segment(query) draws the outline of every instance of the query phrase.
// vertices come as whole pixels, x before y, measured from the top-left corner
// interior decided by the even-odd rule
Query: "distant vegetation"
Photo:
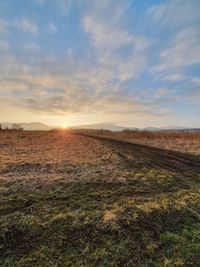
[[[1,124],[0,125],[0,130],[14,130],[23,131],[23,127],[18,123],[13,123],[11,127],[10,128],[7,126],[3,128]]]

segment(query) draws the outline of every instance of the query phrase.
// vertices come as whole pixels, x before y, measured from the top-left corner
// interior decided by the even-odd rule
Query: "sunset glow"
[[[67,125],[66,124],[62,124],[62,129],[66,129],[67,127]]]
[[[191,127],[200,127],[199,117],[200,113],[200,20],[199,12],[200,1],[196,0],[109,0],[105,1],[97,0],[92,1],[68,0],[0,0],[0,122],[39,122],[58,127],[67,118],[69,126],[102,123],[112,123],[126,127],[169,126],[173,125]]]

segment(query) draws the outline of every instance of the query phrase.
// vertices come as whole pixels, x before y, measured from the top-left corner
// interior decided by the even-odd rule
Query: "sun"
[[[62,129],[66,129],[67,127],[67,125],[66,124],[62,124]]]

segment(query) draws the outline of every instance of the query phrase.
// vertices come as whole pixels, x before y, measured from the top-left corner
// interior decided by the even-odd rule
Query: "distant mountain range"
[[[125,127],[116,125],[112,123],[99,123],[97,124],[83,125],[71,127],[71,129],[107,129],[113,131],[123,131],[121,130],[125,129]]]
[[[138,130],[153,131],[170,130],[179,130],[190,129],[187,127],[176,126],[160,127],[149,127],[141,128],[129,127],[119,126],[112,123],[100,123],[98,124],[83,125],[72,127],[70,128],[75,129],[107,129],[113,131],[121,131],[126,129],[133,130]]]
[[[168,126],[166,127],[146,127],[141,129],[141,130],[152,131],[169,130],[178,130],[191,129],[187,127],[175,126]]]
[[[116,125],[112,123],[100,123],[96,124],[82,125],[71,127],[69,128],[72,129],[97,129],[107,129],[113,131],[121,131],[125,129],[134,130],[141,130],[152,131],[171,130],[186,130],[191,128],[187,127],[176,126],[158,127],[151,127],[139,128],[127,127]],[[38,130],[47,131],[49,130],[58,128],[58,126],[51,126],[38,122],[32,122],[30,123],[19,123],[21,127],[25,130]],[[12,123],[2,122],[4,123],[0,123],[3,129],[4,128],[12,128]],[[200,128],[196,130],[199,130],[200,132]]]

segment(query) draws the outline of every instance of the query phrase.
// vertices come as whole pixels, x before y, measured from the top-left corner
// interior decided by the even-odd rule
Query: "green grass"
[[[0,220],[0,266],[7,267],[24,266],[59,267],[72,266],[199,266],[200,260],[200,220],[199,215],[200,199],[198,183],[191,182],[179,176],[165,173],[161,173],[157,170],[144,170],[140,173],[132,173],[127,183],[108,182],[82,183],[59,181],[43,186],[34,184],[30,181],[19,180],[1,183]]]

